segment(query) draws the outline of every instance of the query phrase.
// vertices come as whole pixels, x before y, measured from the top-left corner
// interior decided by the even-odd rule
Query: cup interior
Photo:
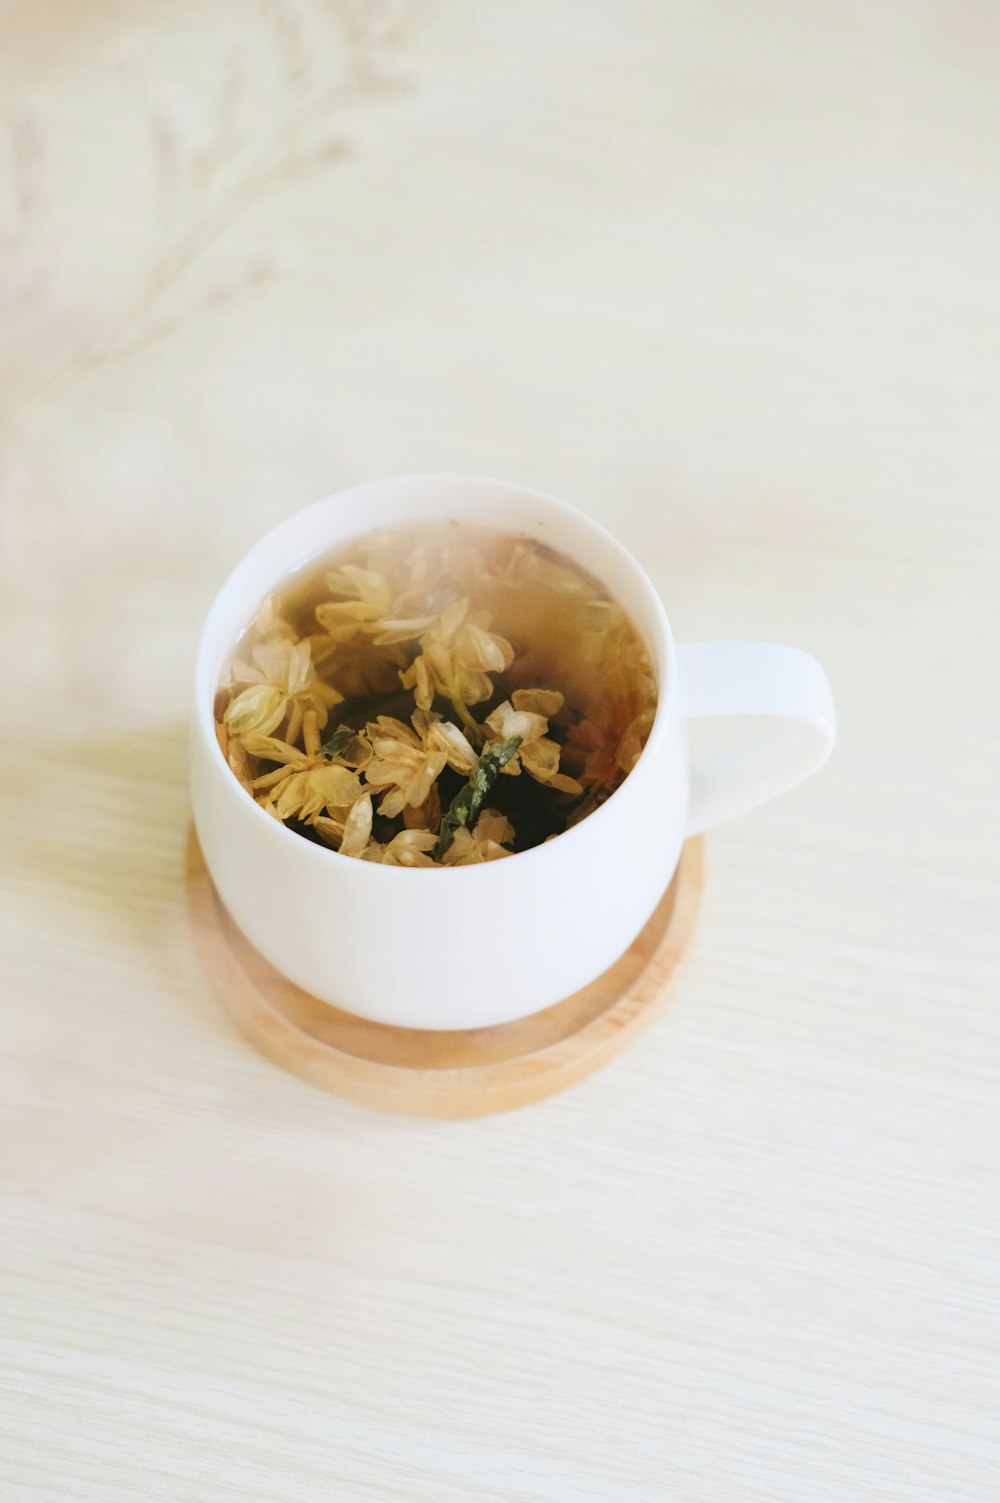
[[[673,669],[673,645],[661,600],[646,575],[621,543],[601,526],[567,504],[514,483],[451,475],[393,478],[362,485],[327,498],[286,519],[254,545],[228,577],[212,605],[202,633],[196,672],[196,693],[199,722],[214,743],[212,708],[218,683],[236,641],[266,597],[308,562],[373,530],[455,520],[522,534],[553,546],[599,579],[629,614],[647,644],[659,691],[658,722]]]

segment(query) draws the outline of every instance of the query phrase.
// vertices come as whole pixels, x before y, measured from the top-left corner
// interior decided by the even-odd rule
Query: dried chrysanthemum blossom
[[[476,753],[462,732],[454,725],[429,712],[417,710],[413,717],[413,730],[392,717],[380,716],[366,728],[373,754],[365,769],[366,781],[371,787],[385,789],[378,811],[385,817],[395,817],[406,808],[424,806],[437,779],[447,764],[466,774],[476,763]]]
[[[362,859],[391,866],[418,867],[431,867],[436,864],[430,854],[437,841],[436,835],[426,830],[406,828],[401,831],[385,844],[372,840],[364,851]]]
[[[420,652],[400,678],[404,687],[412,689],[419,708],[430,709],[436,694],[443,695],[453,703],[467,728],[469,724],[468,708],[491,697],[494,686],[489,674],[502,672],[510,667],[514,655],[512,646],[505,638],[488,630],[492,620],[488,612],[471,611],[469,599],[465,598],[448,605],[420,637]]]
[[[253,785],[256,792],[267,792],[266,804],[273,808],[282,820],[292,818],[307,822],[329,810],[335,818],[346,813],[363,794],[358,774],[343,766],[323,760],[303,758],[305,765],[286,764],[277,771],[256,778]]]
[[[541,587],[558,595],[581,597],[593,592],[581,574],[575,570],[557,562],[538,549],[538,545],[526,540],[519,540],[505,564],[499,572],[499,577],[508,583]]]
[[[583,717],[569,728],[563,753],[577,772],[582,786],[589,789],[611,788],[632,770],[645,743],[655,717],[656,691],[648,656],[637,640],[619,625],[608,634],[602,665],[602,692]]]
[[[503,774],[518,775],[522,768],[539,782],[566,793],[579,794],[584,790],[576,780],[560,772],[560,746],[548,736],[549,721],[563,706],[563,696],[560,692],[540,689],[515,690],[510,701],[505,701],[488,716],[485,723],[495,740],[503,740],[515,736],[520,738],[520,747],[503,769]]]
[[[334,599],[318,605],[315,610],[316,620],[331,641],[341,643],[353,640],[359,632],[370,630],[389,613],[392,597],[392,589],[388,580],[379,573],[348,563],[326,573],[324,582]]]
[[[367,784],[384,792],[378,809],[381,815],[391,818],[401,813],[406,806],[419,806],[425,803],[436,780],[455,752],[441,734],[421,734],[392,717],[381,716],[367,726],[367,735],[374,751],[365,771]],[[474,763],[475,755],[470,746],[469,751]]]
[[[477,759],[477,754],[467,737],[459,728],[436,713],[425,709],[417,709],[411,718],[414,729],[423,744],[430,750],[444,752],[448,765],[455,771],[466,775],[472,771]]]
[[[605,673],[619,666],[638,667],[638,657],[645,658],[645,651],[637,646],[634,632],[621,607],[614,600],[588,599],[581,614],[578,647],[581,658],[590,663],[599,664]]]
[[[597,709],[570,728],[564,748],[565,754],[579,770],[579,784],[585,789],[611,786],[632,770],[644,745],[655,714],[655,706],[636,711],[635,699],[628,696],[606,701]]]
[[[248,754],[242,742],[234,737],[230,736],[229,730],[224,720],[216,720],[216,735],[221,750],[231,770],[246,790],[253,795],[253,772]]]
[[[428,798],[418,806],[407,805],[402,812],[404,827],[423,830],[439,829],[443,813],[443,808],[438,782],[432,785]]]
[[[265,599],[252,624],[252,632],[258,639],[263,641],[284,637],[294,643],[299,640],[298,634],[285,618],[279,609],[272,594]]]
[[[246,751],[257,759],[277,764],[273,769],[254,778],[251,787],[266,806],[283,820],[293,818],[307,822],[326,812],[333,818],[342,820],[363,794],[358,770],[345,764],[343,759],[334,760],[320,749],[318,719],[316,711],[307,711],[303,735],[304,749],[279,739],[254,732],[245,737],[243,744]],[[364,746],[359,742],[357,749],[364,757]]]
[[[626,775],[632,771],[645,745],[655,717],[655,707],[650,707],[643,710],[631,720],[617,746],[615,756],[618,767]]]
[[[417,539],[406,557],[405,582],[402,587],[400,603],[408,606],[413,615],[440,611],[453,600],[473,592],[490,577],[482,539],[471,539],[458,524],[453,523],[434,530]]]
[[[408,657],[401,646],[377,645],[369,635],[359,635],[349,642],[342,642],[322,633],[315,633],[304,639],[309,643],[316,668],[326,681],[335,684],[345,699],[362,698],[372,694],[390,695],[398,690],[400,672],[407,667]]]
[[[451,843],[441,859],[443,865],[460,866],[476,864],[501,858],[513,854],[508,848],[515,838],[515,830],[509,820],[497,810],[485,808],[473,828],[461,827],[455,831]]]
[[[357,858],[363,856],[369,845],[373,822],[373,808],[371,794],[366,789],[347,810],[333,809],[325,815],[316,815],[309,822],[325,842],[331,845],[343,855]]]
[[[237,660],[232,667],[232,683],[246,685],[228,704],[224,717],[231,736],[244,740],[252,733],[269,735],[286,722],[284,740],[294,743],[300,733],[304,714],[313,710],[321,728],[325,726],[330,709],[344,698],[337,689],[317,677],[308,641],[294,642],[285,637],[276,637],[252,647],[251,661]]]

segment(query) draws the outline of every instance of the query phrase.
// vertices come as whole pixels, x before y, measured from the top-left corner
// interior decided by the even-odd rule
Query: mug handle
[[[701,760],[692,767],[687,833],[692,835],[747,811],[779,795],[816,771],[828,757],[835,741],[836,721],[831,689],[824,670],[812,655],[795,648],[767,642],[688,642],[677,647],[682,713],[685,718],[714,717],[772,717],[776,724],[748,745]]]

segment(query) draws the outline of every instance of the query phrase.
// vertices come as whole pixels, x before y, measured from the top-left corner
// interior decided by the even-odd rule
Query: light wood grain
[[[250,157],[283,118],[284,43],[240,0],[9,0],[0,9],[0,98],[36,110],[45,144],[27,262],[48,290],[0,314],[2,698],[0,748],[0,1497],[13,1503],[459,1503],[995,1503],[1000,1469],[998,1259],[998,566],[1000,562],[1000,12],[969,0],[889,0],[828,6],[443,0],[423,11],[376,85],[336,106],[341,158],[252,200],[173,287],[167,319],[267,257],[280,266],[254,290],[129,357],[94,364],[13,414],[28,385],[94,332],[134,319],[163,219],[145,110],[159,97],[199,100],[185,142],[215,117],[232,48],[249,54],[240,128]],[[744,636],[798,643],[825,661],[839,702],[840,745],[819,779],[713,836],[702,928],[687,978],[656,1026],[612,1068],[527,1111],[460,1124],[387,1118],[307,1088],[250,1049],[210,993],[190,944],[184,907],[185,721],[198,621],[226,570],[266,527],[321,494],[373,475],[438,468],[510,476],[568,498],[613,528],[655,576],[678,637]],[[2,153],[0,282],[8,288],[9,154]],[[308,48],[332,73],[347,66],[337,28]]]

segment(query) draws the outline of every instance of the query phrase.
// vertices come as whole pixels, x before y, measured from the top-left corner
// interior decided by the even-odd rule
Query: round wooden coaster
[[[250,1039],[275,1062],[317,1086],[382,1110],[455,1119],[490,1114],[537,1101],[582,1079],[615,1056],[659,1014],[679,974],[694,933],[704,879],[703,840],[688,840],[673,881],[643,930],[626,953],[593,983],[540,1013],[488,1029],[428,1032],[374,1023],[320,1001],[288,981],[261,956],[238,929],[217,897],[193,831],[188,850],[187,881],[194,938],[203,962],[224,1002]]]

